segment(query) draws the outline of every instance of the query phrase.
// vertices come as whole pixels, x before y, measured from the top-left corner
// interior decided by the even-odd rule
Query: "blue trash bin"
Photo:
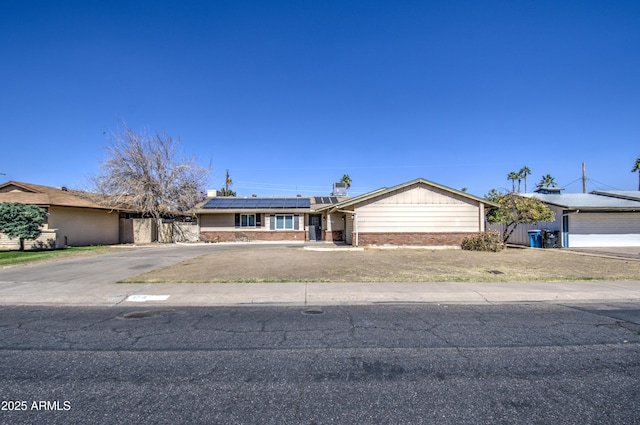
[[[530,243],[530,247],[535,248],[542,248],[542,239],[541,230],[530,230],[528,232]]]

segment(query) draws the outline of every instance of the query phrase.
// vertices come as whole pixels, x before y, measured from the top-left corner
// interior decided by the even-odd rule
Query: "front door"
[[[322,240],[321,215],[309,215],[309,240],[318,241]]]

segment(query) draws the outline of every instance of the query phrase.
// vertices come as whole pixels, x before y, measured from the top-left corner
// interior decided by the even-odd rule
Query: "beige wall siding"
[[[417,184],[390,193],[383,197],[376,198],[357,206],[358,232],[476,232],[481,230],[483,221],[481,217],[480,204],[458,195],[435,188]]]
[[[198,219],[201,231],[210,231],[231,230],[235,230],[235,214],[230,213],[228,214],[203,214],[199,215]]]
[[[48,208],[48,223],[43,226],[43,232],[36,241],[48,245],[51,240],[56,247],[64,247],[65,242],[71,246],[118,244],[120,237],[119,214],[115,212],[111,213],[105,210],[95,210],[79,208],[59,207],[52,206]],[[25,241],[25,248],[30,249],[35,241]],[[7,240],[7,245],[12,241]]]
[[[199,228],[197,223],[174,222],[168,225],[172,227],[172,238],[173,242],[194,242],[199,240]]]
[[[328,218],[327,223],[327,230],[334,231],[344,231],[344,219],[345,213],[339,212],[331,214],[327,214]]]
[[[106,210],[95,210],[78,208],[57,207],[53,206],[49,208],[48,229],[57,229],[57,234],[59,243],[64,243],[66,238],[66,243],[71,246],[114,244],[119,243],[119,214],[116,212],[110,212]]]
[[[446,192],[432,187],[428,187],[417,184],[392,192],[381,198],[376,198],[368,203],[397,205],[395,204],[401,204],[439,205],[462,204],[467,204],[471,201],[467,199],[450,192]]]
[[[56,236],[56,231],[47,229],[46,224],[40,235],[34,240],[24,240],[24,246],[25,250],[34,249],[51,248],[62,247],[57,245]],[[11,239],[2,233],[0,233],[0,249],[7,250],[18,250],[20,247],[19,238]]]
[[[262,231],[268,232],[271,231],[281,232],[286,230],[281,229],[271,230],[271,215],[291,215],[298,217],[298,222],[299,230],[305,230],[308,224],[308,218],[305,214],[286,212],[279,212],[275,213],[248,213],[251,214],[261,214],[262,223],[260,227],[247,227],[235,228],[235,213],[211,214],[200,214],[198,218],[201,232],[238,231],[236,230]]]
[[[362,232],[475,232],[480,231],[479,212],[479,206],[453,204],[447,205],[418,205],[396,204],[371,204],[357,210],[358,230]]]
[[[352,217],[352,215],[347,213],[345,217],[345,242],[348,244],[352,245],[356,242],[353,240],[354,224],[354,220]]]
[[[120,219],[120,243],[149,243],[157,241],[157,224],[154,218],[137,218],[135,219]]]

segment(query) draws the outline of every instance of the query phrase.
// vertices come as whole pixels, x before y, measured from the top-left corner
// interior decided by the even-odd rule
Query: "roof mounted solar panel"
[[[314,202],[317,204],[334,204],[339,202],[338,198],[334,196],[327,197],[323,197],[318,196],[314,197]]]
[[[221,197],[217,198],[213,198],[206,202],[203,206],[204,209],[285,209],[310,208],[310,199],[301,197],[291,198],[247,198],[225,197]]]

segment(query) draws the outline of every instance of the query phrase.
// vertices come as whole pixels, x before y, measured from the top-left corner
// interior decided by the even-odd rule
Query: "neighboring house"
[[[0,185],[0,202],[14,202],[37,205],[47,210],[47,220],[43,226],[42,233],[36,241],[25,241],[25,245],[28,249],[33,245],[56,247],[116,244],[121,242],[120,231],[120,211],[102,206],[88,198],[84,192],[33,184],[10,181]],[[4,235],[0,235],[0,248],[16,249],[19,241],[10,239]]]
[[[345,198],[331,197],[249,198],[215,197],[208,199],[195,208],[199,223],[201,240],[214,242],[268,240],[313,240],[342,241],[352,245],[409,245],[432,246],[459,246],[464,237],[485,230],[485,207],[496,205],[484,199],[422,179],[417,179],[394,187],[380,189],[355,197]]]
[[[511,236],[508,242],[516,244],[529,245],[528,231],[535,230],[557,231],[560,235],[560,246],[567,248],[592,247],[617,247],[640,246],[640,192],[597,191],[587,194],[579,193],[561,194],[559,190],[550,191],[542,189],[535,193],[522,195],[535,197],[539,199],[555,213],[555,221],[548,223],[539,223],[535,225],[519,225]]]

